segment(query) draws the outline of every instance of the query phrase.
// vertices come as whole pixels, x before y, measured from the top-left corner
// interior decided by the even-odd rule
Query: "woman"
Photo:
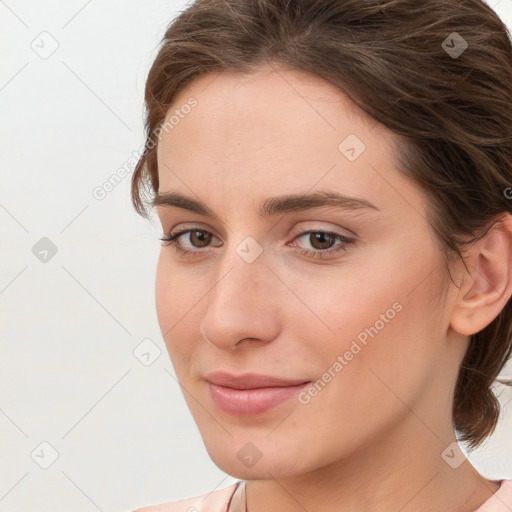
[[[163,228],[162,247],[156,277],[156,302],[160,327],[186,400],[213,462],[239,483],[198,498],[139,509],[145,511],[408,511],[498,512],[512,509],[512,480],[487,480],[470,465],[458,446],[458,439],[471,449],[481,444],[495,429],[500,406],[491,389],[512,351],[512,48],[505,26],[483,1],[408,0],[198,0],[172,21],[148,77],[146,88],[147,130],[146,150],[133,175],[132,192],[135,209],[144,216],[154,206]]]

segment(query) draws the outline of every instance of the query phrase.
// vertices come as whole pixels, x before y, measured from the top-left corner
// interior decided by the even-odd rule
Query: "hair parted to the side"
[[[156,137],[175,95],[200,74],[213,71],[251,72],[266,63],[278,63],[322,77],[335,85],[363,110],[399,136],[398,167],[424,190],[429,203],[429,221],[446,261],[464,256],[464,248],[483,235],[504,213],[512,213],[512,50],[508,29],[492,9],[479,0],[197,0],[170,23],[147,79],[145,92],[146,118],[146,150],[136,165],[132,179],[132,201],[138,213],[147,217],[151,196],[159,187],[156,153]],[[472,336],[458,376],[453,406],[453,420],[460,439],[472,450],[494,431],[499,415],[499,402],[491,389],[512,352],[512,301],[508,301],[498,317],[482,331]],[[456,31],[469,45],[462,54],[454,59],[442,46],[443,41]]]

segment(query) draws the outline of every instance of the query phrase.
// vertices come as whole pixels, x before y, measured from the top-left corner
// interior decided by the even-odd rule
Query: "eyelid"
[[[205,231],[210,233],[217,238],[219,238],[216,233],[214,229],[209,226],[201,226],[201,223],[195,222],[188,223],[184,223],[180,224],[176,227],[172,228],[169,232],[166,232],[168,236],[172,236],[177,233],[184,231],[190,230]]]
[[[293,229],[291,236],[294,237],[299,234],[303,234],[310,231],[317,232],[317,231],[326,232],[339,235],[346,238],[357,238],[357,234],[349,229],[338,226],[331,223],[323,222],[323,225],[317,225],[323,221],[303,221],[307,224],[304,226],[302,222],[301,225]],[[333,227],[326,226],[324,225],[328,224]]]
[[[289,236],[294,238],[298,235],[303,235],[309,231],[321,231],[339,235],[348,238],[357,238],[357,234],[346,228],[342,228],[331,223],[327,223],[334,227],[333,228],[316,225],[322,221],[304,221],[298,226],[294,227]],[[218,239],[221,239],[210,226],[203,227],[199,222],[190,222],[177,225],[180,227],[172,228],[170,232],[164,231],[166,232],[166,236],[171,237],[177,233],[189,230],[205,231],[210,233]],[[302,225],[306,222],[306,226]],[[344,230],[341,232],[337,231],[339,230]]]

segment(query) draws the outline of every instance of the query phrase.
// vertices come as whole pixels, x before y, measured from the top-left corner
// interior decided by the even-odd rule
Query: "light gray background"
[[[151,224],[134,214],[129,199],[129,176],[124,179],[100,201],[92,193],[121,168],[133,170],[133,153],[143,145],[143,92],[146,75],[168,22],[186,5],[185,1],[143,0],[36,1],[0,0],[0,41],[2,49],[0,71],[0,303],[1,325],[0,392],[0,510],[49,512],[59,510],[116,512],[205,493],[236,481],[217,468],[209,458],[179,389],[158,327],[154,301],[154,277],[159,248],[158,222]],[[512,391],[503,391],[500,399],[506,407],[496,435],[469,458],[484,475],[493,478],[512,478]],[[512,23],[512,0],[490,2],[510,27]],[[149,350],[151,365],[145,366],[134,354],[138,345],[147,338],[140,352]],[[57,254],[44,253],[45,246],[34,246],[45,236],[57,247]],[[59,457],[46,469],[40,466],[51,464],[53,449]]]

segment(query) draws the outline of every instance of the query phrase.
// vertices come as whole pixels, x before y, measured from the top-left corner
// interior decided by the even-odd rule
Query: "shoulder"
[[[145,507],[132,511],[134,512],[225,512],[227,506],[231,497],[234,493],[239,483],[236,483],[226,488],[218,490],[192,498]]]
[[[512,480],[501,480],[499,488],[493,496],[485,503],[474,512],[510,512],[512,509]]]

